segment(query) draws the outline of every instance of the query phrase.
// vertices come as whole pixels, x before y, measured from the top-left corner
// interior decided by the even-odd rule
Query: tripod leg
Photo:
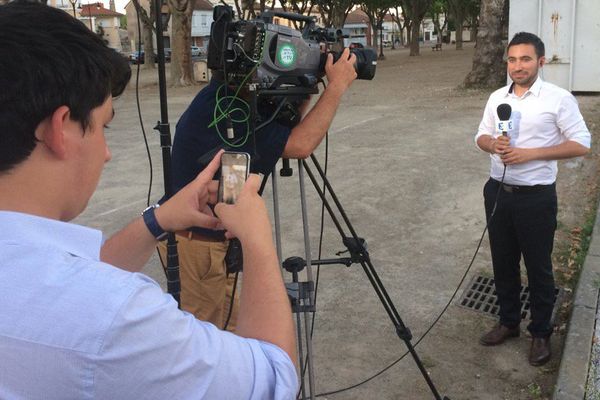
[[[311,250],[309,232],[308,215],[306,201],[306,197],[304,179],[304,172],[301,160],[298,160],[299,169],[298,170],[300,190],[301,208],[303,224],[304,242],[305,247],[307,279],[309,282],[313,282],[311,260]],[[315,390],[313,364],[312,349],[312,339],[310,335],[311,330],[309,314],[306,310],[304,313],[305,321],[304,327],[306,336],[307,357],[310,393],[311,399],[314,399]],[[308,302],[308,306],[312,305],[314,301],[314,292],[310,292],[310,297],[304,301]]]
[[[274,168],[271,174],[272,180],[273,211],[274,215],[274,221],[275,235],[277,254],[279,261],[282,262],[282,251],[281,238],[280,215],[279,211],[278,190],[278,179],[276,175],[276,169]]]
[[[370,260],[368,253],[362,244],[343,208],[329,181],[320,166],[316,157],[312,154],[311,159],[328,191],[353,238],[361,248],[360,252],[363,259],[360,263],[383,306],[395,327],[399,338],[403,340],[428,385],[436,400],[443,400],[422,363],[411,342],[412,336],[409,329],[405,325]],[[342,237],[346,237],[344,231],[335,214],[332,208],[307,164],[305,160],[302,163],[314,187],[325,206]]]
[[[302,323],[299,311],[296,314],[296,324],[297,330],[298,346],[299,354],[298,356],[299,368],[301,376],[301,391],[302,399],[305,400],[306,396],[305,383],[302,375],[303,371],[302,371],[304,363],[303,351],[302,340]]]

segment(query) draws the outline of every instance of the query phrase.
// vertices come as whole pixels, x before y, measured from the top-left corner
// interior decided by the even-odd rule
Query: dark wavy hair
[[[17,0],[0,7],[0,173],[9,170],[29,157],[36,145],[35,131],[38,125],[59,107],[65,105],[69,107],[71,119],[80,122],[84,131],[89,127],[91,110],[104,103],[109,96],[116,97],[123,92],[131,76],[131,70],[125,57],[106,46],[100,37],[66,12],[40,3]]]
[[[534,34],[527,32],[518,32],[514,36],[507,46],[507,50],[512,46],[522,44],[530,44],[534,46],[536,54],[538,58],[545,56],[545,46],[543,42],[539,37]]]

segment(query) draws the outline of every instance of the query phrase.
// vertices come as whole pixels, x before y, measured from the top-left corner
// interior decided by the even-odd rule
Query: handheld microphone
[[[513,129],[512,122],[510,118],[512,113],[512,108],[508,103],[503,103],[497,106],[497,114],[500,121],[498,123],[498,130],[501,131],[503,136],[507,136],[507,132]]]

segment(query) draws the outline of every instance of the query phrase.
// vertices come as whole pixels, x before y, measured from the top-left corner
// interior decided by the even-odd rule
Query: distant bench
[[[433,46],[432,47],[432,51],[441,51],[442,49],[442,45],[441,43],[437,43]]]

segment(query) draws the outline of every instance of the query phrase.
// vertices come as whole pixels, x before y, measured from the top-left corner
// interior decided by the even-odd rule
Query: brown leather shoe
[[[529,357],[529,363],[533,366],[539,366],[543,365],[550,360],[551,356],[550,337],[545,338],[533,337]]]
[[[520,336],[520,331],[519,327],[510,328],[500,324],[497,324],[493,329],[481,337],[479,341],[481,345],[488,346],[494,346],[503,343],[506,339]]]

